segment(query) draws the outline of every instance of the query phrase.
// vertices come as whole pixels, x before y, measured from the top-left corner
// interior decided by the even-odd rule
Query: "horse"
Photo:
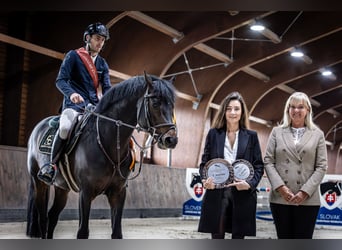
[[[40,181],[37,177],[38,169],[49,161],[49,155],[40,151],[38,145],[49,128],[49,122],[54,116],[47,117],[39,122],[31,132],[28,142],[27,165],[30,178],[27,212],[27,222],[26,235],[32,238],[52,239],[59,216],[66,204],[68,197],[68,193],[72,190],[79,193],[79,227],[77,233],[77,239],[89,239],[89,218],[92,201],[99,195],[104,194],[107,198],[110,206],[111,224],[111,239],[123,238],[121,221],[126,195],[126,183],[133,171],[130,167],[134,161],[134,155],[130,153],[133,130],[143,131],[152,138],[150,147],[157,144],[160,149],[174,149],[178,142],[177,131],[174,115],[175,91],[173,84],[174,77],[168,80],[159,78],[145,73],[125,80],[115,85],[103,95],[95,109],[89,111],[89,116],[82,126],[82,130],[71,150],[64,155],[65,163],[67,161],[73,185],[69,183],[61,172],[61,159],[59,163],[59,170],[54,183],[54,198],[52,206],[48,208],[50,186]]]

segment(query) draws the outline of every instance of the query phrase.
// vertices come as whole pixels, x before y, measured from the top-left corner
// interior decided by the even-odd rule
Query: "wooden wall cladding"
[[[25,148],[5,146],[0,146],[0,208],[22,208],[26,207],[27,199],[27,192],[29,185],[29,175],[27,169],[26,159],[27,155],[27,149]]]
[[[140,175],[135,179],[128,181],[127,195],[125,208],[130,209],[171,208],[181,209],[184,202],[191,198],[187,192],[185,183],[186,169],[164,167],[155,165],[143,164]],[[29,176],[26,165],[27,149],[23,148],[4,146],[0,146],[0,209],[26,209],[29,183]],[[96,198],[92,205],[92,208],[99,209],[105,209],[109,208],[106,197],[102,195]],[[66,209],[78,209],[78,193],[70,192]],[[132,177],[138,172],[138,162],[134,171]],[[51,189],[51,198],[53,198],[53,189]]]

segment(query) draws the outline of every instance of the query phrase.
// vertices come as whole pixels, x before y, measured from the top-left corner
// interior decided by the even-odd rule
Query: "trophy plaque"
[[[216,158],[207,162],[203,169],[203,175],[205,179],[211,177],[214,179],[213,181],[215,185],[215,188],[223,188],[228,184],[233,182],[234,178],[233,168],[229,162],[221,158]]]
[[[247,181],[252,179],[254,175],[254,169],[251,163],[246,160],[240,159],[237,160],[232,163],[232,164],[234,176],[235,179],[241,180],[245,180]]]

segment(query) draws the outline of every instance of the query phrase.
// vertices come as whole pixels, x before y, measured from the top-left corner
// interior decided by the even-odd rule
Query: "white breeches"
[[[70,108],[68,108],[64,110],[63,111],[60,118],[59,133],[59,137],[60,135],[61,139],[67,139],[68,135],[74,120],[80,113]]]

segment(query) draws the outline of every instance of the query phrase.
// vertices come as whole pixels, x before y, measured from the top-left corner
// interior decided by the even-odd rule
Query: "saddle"
[[[63,177],[69,189],[79,193],[79,188],[76,183],[73,176],[72,176],[68,159],[68,156],[71,152],[78,141],[79,137],[82,133],[84,128],[88,121],[91,114],[90,112],[86,112],[80,115],[76,118],[71,126],[70,132],[68,138],[66,142],[65,148],[59,159],[57,163],[61,174]],[[57,135],[59,126],[60,116],[53,116],[48,120],[49,127],[43,136],[39,144],[39,149],[40,153],[44,154],[51,155],[54,138]],[[60,186],[64,189],[64,185],[57,185]]]
[[[91,112],[86,112],[80,115],[77,119],[75,119],[71,127],[70,132],[68,138],[66,142],[65,148],[59,159],[57,163],[59,171],[62,177],[63,181],[56,178],[55,184],[60,187],[66,189],[72,190],[78,193],[80,190],[72,174],[70,167],[68,156],[72,151],[75,146],[76,146],[80,136],[83,132],[84,128],[88,121],[91,115]],[[54,116],[49,119],[49,127],[43,136],[39,144],[39,151],[44,154],[51,155],[53,141],[58,132],[60,116]],[[134,142],[131,137],[129,144],[130,151],[129,155],[126,159],[130,161],[129,169],[134,171],[134,169],[136,158],[135,153]],[[86,107],[91,110],[96,106],[90,106],[92,107]]]
[[[51,154],[53,142],[58,130],[59,126],[59,124],[60,116],[52,116],[48,122],[49,126],[48,130],[45,133],[39,143],[39,149],[40,153],[46,154],[50,155]],[[83,129],[87,122],[91,114],[87,112],[87,113],[80,115],[74,121],[71,127],[70,131],[66,144],[65,148],[66,146],[65,152],[66,152],[70,153],[77,142],[79,137],[82,133]]]

